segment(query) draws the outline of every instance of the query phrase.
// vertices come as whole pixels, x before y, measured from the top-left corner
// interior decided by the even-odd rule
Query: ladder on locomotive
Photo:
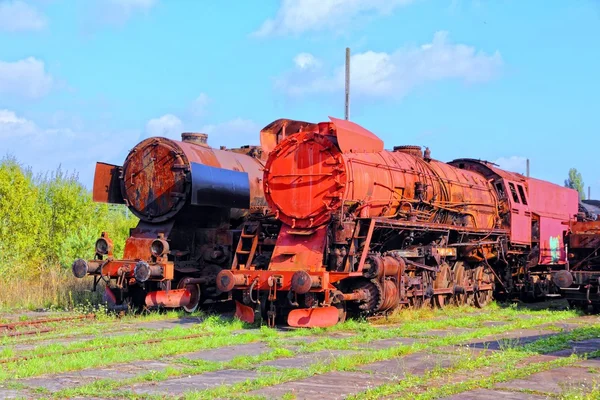
[[[259,238],[261,230],[261,223],[257,221],[247,221],[242,227],[242,229],[233,260],[232,269],[238,269],[241,267],[246,268],[250,268],[250,264],[251,264],[257,249],[259,242]]]
[[[366,260],[367,255],[368,255],[376,220],[372,219],[365,221],[358,219],[350,243],[350,247],[344,263],[344,272],[352,272],[353,265],[350,264],[359,249],[359,241],[362,246],[362,251],[360,260],[357,266],[359,272],[361,270]]]

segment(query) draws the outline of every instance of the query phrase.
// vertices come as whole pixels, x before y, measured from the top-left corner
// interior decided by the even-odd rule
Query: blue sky
[[[83,182],[90,186],[96,160],[121,164],[128,150],[142,138],[156,134],[177,138],[181,131],[207,131],[210,144],[233,146],[258,142],[258,130],[273,120],[282,117],[324,122],[329,115],[343,117],[343,68],[345,46],[352,49],[352,96],[351,119],[379,135],[389,148],[402,144],[429,145],[433,157],[446,161],[464,156],[495,161],[509,169],[524,173],[525,158],[530,158],[532,176],[562,184],[571,166],[579,169],[594,198],[600,198],[600,77],[600,2],[592,0],[475,1],[471,0],[270,0],[252,1],[132,0],[0,0],[0,154],[11,154],[37,171],[53,170],[61,163],[63,169],[78,171]]]

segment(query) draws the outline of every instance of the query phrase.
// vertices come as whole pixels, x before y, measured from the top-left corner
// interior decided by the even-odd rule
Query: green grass
[[[533,356],[560,350],[570,347],[570,342],[600,337],[600,325],[578,328],[571,332],[562,333],[521,346],[509,347],[486,356],[483,352],[477,357],[465,356],[451,368],[431,372],[421,377],[402,381],[398,383],[382,385],[354,396],[355,399],[374,399],[393,395],[399,398],[424,400],[448,396],[480,388],[490,388],[497,383],[525,377],[535,373],[563,366],[572,365],[583,359],[576,355],[543,362],[533,363],[523,366],[523,361]],[[490,376],[469,379],[467,376],[462,382],[443,384],[438,384],[442,377],[452,377],[451,373],[462,372],[474,372],[484,368],[493,368]],[[591,354],[592,358],[600,355],[600,351]]]
[[[87,347],[119,344],[124,347],[26,361],[3,365],[9,369],[0,371],[0,382],[14,376],[22,377],[77,370],[140,360],[159,359],[197,350],[261,341],[269,345],[273,350],[257,356],[239,357],[229,362],[222,363],[182,358],[175,359],[179,365],[162,371],[145,373],[125,380],[102,379],[89,384],[60,391],[54,395],[60,397],[89,396],[101,393],[105,396],[124,397],[140,397],[128,391],[118,391],[118,389],[145,382],[158,382],[173,378],[230,368],[258,370],[259,375],[256,379],[230,386],[223,386],[204,391],[185,394],[191,398],[230,397],[233,392],[244,398],[249,391],[332,371],[351,371],[367,363],[394,358],[420,351],[432,351],[441,346],[463,343],[511,330],[533,328],[558,322],[577,316],[573,311],[552,312],[519,310],[515,307],[505,308],[494,305],[484,311],[471,308],[450,308],[443,310],[423,310],[418,320],[406,312],[397,313],[395,318],[405,320],[402,324],[381,329],[366,321],[351,321],[326,329],[305,329],[282,332],[267,328],[243,330],[244,326],[238,321],[225,321],[217,317],[212,317],[198,324],[159,331],[144,332],[117,337],[101,338],[64,345],[43,345],[28,354],[40,354],[44,352]],[[280,369],[256,365],[264,361],[323,350],[363,350],[358,354],[339,357],[329,362],[320,361],[304,369],[296,368]],[[411,336],[422,339],[410,346],[401,345],[381,350],[365,349],[365,345],[375,340],[388,339]],[[472,328],[468,331],[447,337],[426,337],[429,329]],[[173,340],[152,344],[139,344],[147,338],[179,338],[196,333],[206,333],[206,337],[182,340]],[[486,321],[504,321],[507,325],[492,327],[484,326]],[[309,343],[301,339],[308,336],[317,337],[317,341]],[[569,345],[564,339],[557,339],[556,347]],[[293,352],[283,346],[295,344],[299,347]],[[331,335],[341,336],[332,339]]]
[[[308,369],[290,368],[271,372],[261,375],[255,379],[232,385],[225,385],[202,391],[186,393],[185,398],[194,399],[209,399],[223,397],[227,398],[238,397],[245,398],[244,393],[283,383],[333,371],[351,371],[364,364],[396,358],[409,354],[438,347],[461,343],[514,329],[533,327],[562,318],[569,318],[570,314],[565,314],[556,314],[553,318],[546,315],[536,317],[529,319],[521,319],[505,326],[479,328],[471,332],[431,340],[426,342],[416,343],[410,346],[400,345],[385,349],[368,351],[353,355],[341,356],[329,362],[320,362],[313,364]],[[115,396],[139,397],[133,393],[126,391],[115,392]],[[382,331],[387,335],[393,336],[393,330]],[[364,327],[367,332],[368,327]]]

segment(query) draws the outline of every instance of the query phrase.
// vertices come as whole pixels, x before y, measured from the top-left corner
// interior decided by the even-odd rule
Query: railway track
[[[28,336],[52,332],[58,329],[58,326],[52,327],[42,327],[45,325],[61,322],[79,321],[96,318],[94,314],[87,314],[78,316],[54,318],[49,318],[27,321],[22,321],[0,324],[0,337],[13,337]],[[25,327],[35,327],[38,329],[30,330],[18,330]]]
[[[183,336],[151,339],[145,340],[133,343],[129,342],[123,343],[118,343],[111,345],[94,346],[56,352],[52,352],[15,357],[0,359],[0,364],[5,364],[26,361],[32,359],[38,358],[58,357],[73,354],[102,350],[125,347],[137,346],[164,342],[176,340],[182,340],[198,338],[207,336],[210,333],[201,333],[199,334],[195,334]]]

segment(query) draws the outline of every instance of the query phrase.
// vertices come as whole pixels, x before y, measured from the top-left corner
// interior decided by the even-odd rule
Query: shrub
[[[0,307],[66,305],[73,296],[69,291],[75,286],[80,290],[82,285],[69,277],[71,263],[76,257],[89,258],[93,256],[95,241],[103,231],[108,231],[115,244],[115,255],[120,257],[130,229],[138,220],[129,213],[125,206],[94,203],[90,192],[79,182],[77,174],[68,174],[59,169],[53,173],[35,176],[11,157],[0,160],[0,294]],[[28,289],[44,292],[33,297],[22,292]]]

